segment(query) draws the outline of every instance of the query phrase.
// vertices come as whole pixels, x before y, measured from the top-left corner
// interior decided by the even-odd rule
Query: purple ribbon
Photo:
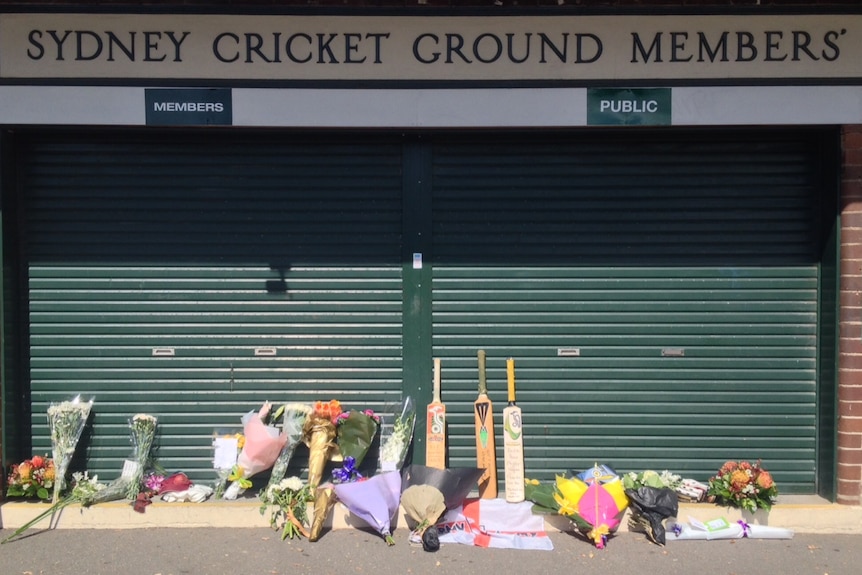
[[[750,527],[749,523],[748,525],[744,520],[738,520],[737,523],[742,527],[743,531],[743,537],[749,537],[751,532]]]
[[[337,468],[332,471],[333,483],[347,483],[355,481],[362,478],[362,476],[356,469],[356,462],[354,457],[349,456],[344,459],[344,463],[342,468]]]

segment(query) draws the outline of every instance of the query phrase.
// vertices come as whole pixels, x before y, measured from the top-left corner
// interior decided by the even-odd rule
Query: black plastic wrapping
[[[630,527],[645,533],[650,541],[663,546],[666,542],[666,535],[664,520],[670,517],[676,517],[678,512],[678,497],[674,490],[667,488],[657,488],[644,486],[634,490],[626,490],[626,494],[630,501],[631,516],[630,521]]]

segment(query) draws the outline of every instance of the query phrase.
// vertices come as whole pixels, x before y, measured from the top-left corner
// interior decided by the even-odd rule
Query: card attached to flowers
[[[699,521],[692,517],[689,517],[689,522],[694,528],[712,533],[719,532],[725,530],[730,529],[731,525],[724,517],[714,519],[704,522]]]
[[[213,437],[213,447],[214,451],[213,460],[213,465],[214,469],[231,469],[237,462],[239,447],[239,438],[234,435],[223,435]]]

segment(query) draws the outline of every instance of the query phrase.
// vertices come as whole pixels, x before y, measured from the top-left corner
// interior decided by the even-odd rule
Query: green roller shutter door
[[[450,465],[469,465],[475,461],[471,404],[476,394],[476,349],[487,350],[489,394],[497,406],[498,458],[501,462],[501,412],[506,400],[505,358],[515,357],[519,405],[523,408],[527,476],[548,479],[567,469],[582,469],[599,461],[623,470],[664,469],[705,480],[725,459],[763,459],[786,491],[814,491],[817,387],[819,189],[816,145],[804,137],[783,133],[777,136],[696,134],[690,136],[592,133],[575,138],[530,137],[439,141],[433,150],[433,354],[444,361],[443,396],[450,414]]]
[[[91,437],[87,437],[87,468],[107,479],[117,475],[130,451],[127,421],[137,411],[160,417],[159,460],[168,469],[183,469],[199,480],[211,478],[211,437],[216,429],[239,428],[239,416],[266,401],[339,399],[348,407],[369,407],[381,411],[401,398],[401,148],[364,137],[361,146],[346,137],[333,141],[210,134],[203,138],[171,134],[143,138],[56,137],[33,138],[24,146],[22,174],[25,207],[33,450],[37,453],[51,449],[44,414],[49,404],[77,393],[96,399]]]

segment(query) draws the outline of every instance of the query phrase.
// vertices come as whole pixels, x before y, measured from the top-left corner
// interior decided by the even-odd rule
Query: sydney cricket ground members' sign
[[[428,81],[515,82],[545,81],[601,83],[611,81],[703,81],[742,82],[769,79],[841,79],[848,83],[862,80],[862,15],[746,15],[576,16],[345,16],[32,13],[28,14],[0,14],[0,80],[52,79],[59,80],[122,81],[132,79],[299,81]]]

